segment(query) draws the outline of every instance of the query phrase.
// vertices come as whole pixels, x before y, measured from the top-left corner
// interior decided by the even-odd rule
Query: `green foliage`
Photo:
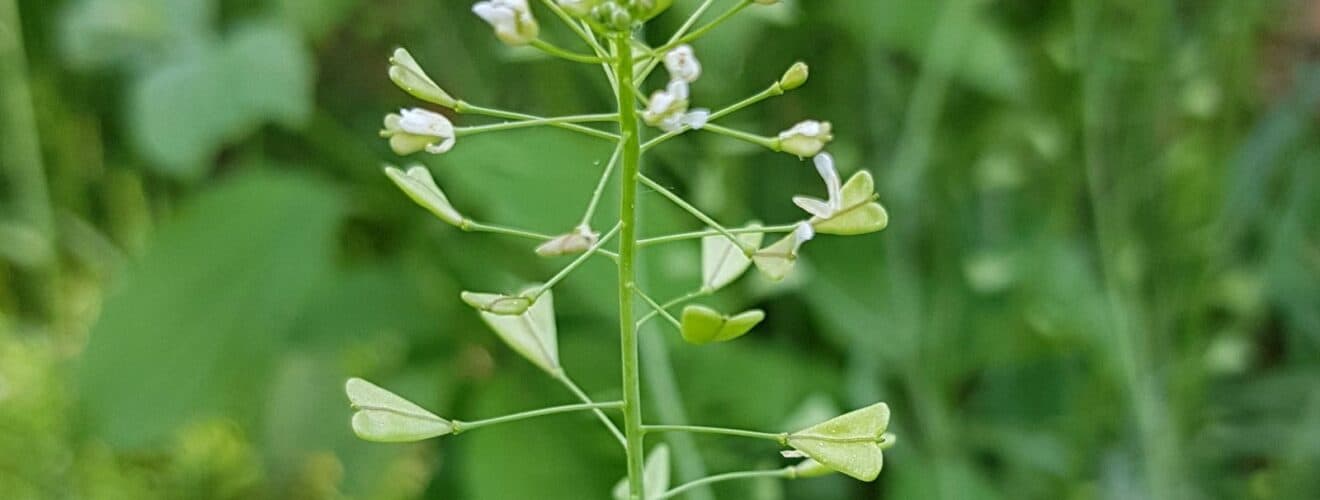
[[[272,374],[272,365],[278,357],[282,341],[313,284],[330,268],[330,244],[343,204],[329,188],[294,176],[261,174],[234,179],[194,198],[160,233],[159,244],[153,246],[107,300],[79,366],[79,394],[88,411],[90,430],[122,448],[139,448],[155,444],[174,429],[199,416],[232,414],[252,422],[266,394],[259,389]]]

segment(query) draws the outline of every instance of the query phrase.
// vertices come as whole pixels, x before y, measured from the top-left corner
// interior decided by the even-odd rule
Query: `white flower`
[[[442,154],[453,148],[456,138],[454,126],[445,116],[427,110],[414,108],[401,110],[399,114],[388,114],[384,121],[385,129],[381,131],[382,137],[388,138],[391,146],[397,154],[408,155],[424,150],[433,154]]]
[[[494,28],[496,36],[507,45],[516,46],[526,45],[538,37],[539,33],[539,27],[529,8],[526,0],[486,0],[474,5],[473,12],[484,20]]]
[[[797,124],[791,128],[780,133],[778,137],[782,150],[800,157],[807,157],[814,156],[822,150],[826,144],[833,140],[831,123],[809,120]]]
[[[827,186],[828,200],[824,201],[806,196],[797,196],[793,198],[794,203],[809,213],[823,220],[827,220],[843,209],[841,192],[842,184],[834,163],[833,157],[828,153],[822,153],[814,157],[814,162],[817,170]]]
[[[684,44],[671,50],[665,54],[663,60],[666,68],[673,80],[683,80],[690,83],[696,81],[701,75],[702,67],[690,45]]]
[[[678,130],[686,126],[695,129],[699,129],[705,126],[709,118],[710,112],[706,109],[698,109],[688,112],[689,87],[686,81],[677,79],[670,81],[665,90],[654,92],[648,103],[647,109],[643,111],[643,120],[649,125],[658,127],[667,132]]]

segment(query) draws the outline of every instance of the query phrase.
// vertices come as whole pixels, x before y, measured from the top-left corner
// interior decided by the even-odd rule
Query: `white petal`
[[[702,108],[691,111],[685,115],[682,120],[684,124],[695,130],[699,130],[705,127],[709,120],[710,110]]]
[[[841,181],[835,166],[834,158],[828,153],[820,153],[813,159],[818,172],[827,185],[829,205],[833,212],[842,209],[841,190]]]
[[[813,215],[822,219],[829,219],[835,212],[827,202],[814,198],[802,196],[793,197],[793,202],[802,209]]]

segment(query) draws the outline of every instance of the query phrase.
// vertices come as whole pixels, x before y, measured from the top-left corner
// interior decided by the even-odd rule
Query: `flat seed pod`
[[[681,325],[681,332],[684,339],[691,343],[700,345],[715,342],[724,342],[733,340],[746,334],[764,319],[765,315],[762,310],[750,310],[731,317],[722,314],[714,310],[703,306],[693,305],[685,308],[682,314]]]
[[[667,445],[662,443],[654,447],[644,460],[643,482],[644,492],[644,500],[659,499],[669,488],[671,472],[670,453]],[[617,484],[613,491],[613,497],[617,500],[628,500],[629,492],[627,478],[625,477]]]
[[[873,481],[879,474],[883,466],[883,449],[880,444],[889,423],[890,411],[885,402],[851,412],[789,435],[787,444],[827,467],[863,481]]]
[[[463,291],[460,296],[464,302],[480,311],[500,315],[517,316],[528,310],[532,305],[533,301],[528,297]]]
[[[851,177],[843,187],[841,194],[841,209],[833,213],[828,219],[814,218],[812,224],[817,232],[844,236],[865,234],[883,230],[888,225],[888,214],[884,207],[875,201],[874,180],[868,171],[859,171]]]
[[[702,240],[702,255],[703,289],[713,292],[723,288],[737,279],[751,266],[751,261],[740,248],[724,235],[706,236]],[[764,238],[764,233],[749,233],[737,235],[738,240],[748,247],[759,248]],[[758,228],[760,224],[753,224],[748,228]]]
[[[446,435],[454,430],[450,422],[395,394],[359,378],[352,378],[347,381],[345,387],[346,393],[353,407],[358,410],[352,417],[352,428],[359,437],[366,440],[380,442],[411,442]]]
[[[406,172],[388,165],[384,170],[387,176],[412,200],[447,223],[456,226],[462,226],[465,218],[453,207],[445,195],[436,184],[428,169],[421,166],[410,167]],[[392,139],[404,136],[396,135]]]
[[[759,271],[772,281],[781,281],[791,273],[797,261],[797,244],[795,235],[791,234],[773,244],[756,252],[752,259]]]
[[[510,347],[534,364],[553,375],[561,373],[558,356],[557,333],[552,292],[548,290],[523,311],[517,314],[502,314],[481,310],[480,314],[484,322]]]

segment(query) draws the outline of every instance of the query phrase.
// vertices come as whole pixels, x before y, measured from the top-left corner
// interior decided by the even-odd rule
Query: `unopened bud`
[[[800,87],[805,84],[809,77],[809,68],[804,62],[798,62],[794,64],[784,73],[779,82],[780,87],[784,90],[793,90]]]

